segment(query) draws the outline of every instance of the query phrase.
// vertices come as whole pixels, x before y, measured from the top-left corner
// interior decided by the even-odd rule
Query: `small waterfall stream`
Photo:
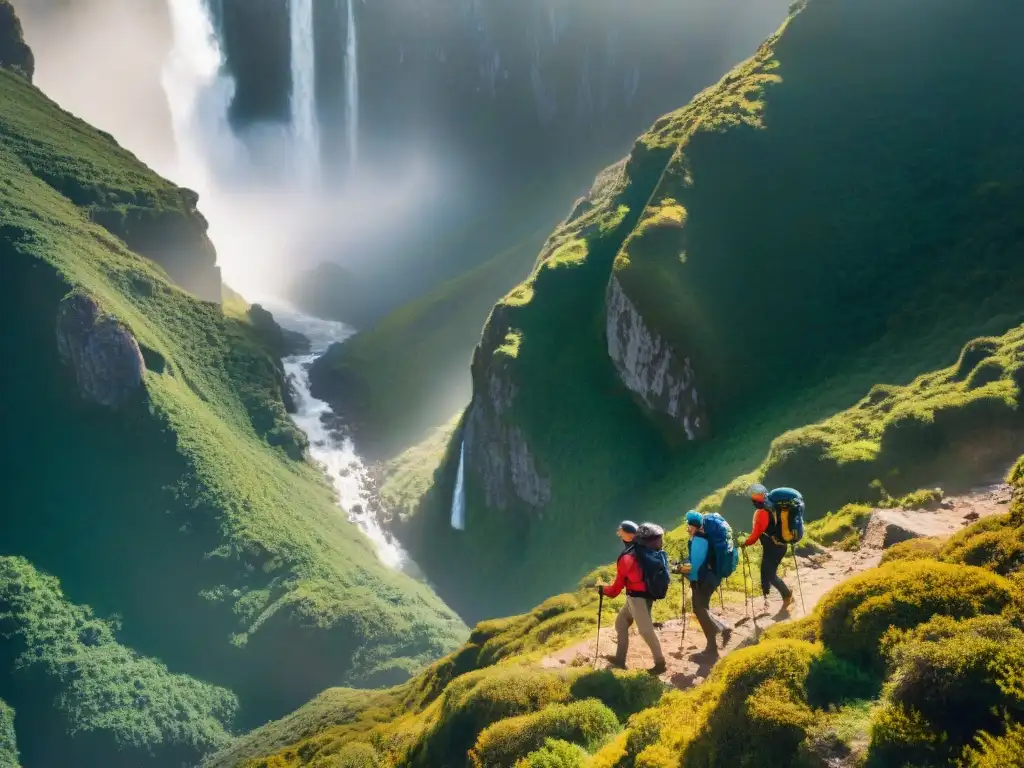
[[[291,417],[309,438],[311,456],[322,465],[339,495],[339,504],[349,518],[372,542],[381,561],[387,566],[405,571],[419,578],[416,567],[395,539],[383,530],[373,511],[373,502],[368,491],[371,484],[367,468],[357,453],[350,438],[332,429],[329,423],[332,412],[328,404],[313,397],[310,391],[309,366],[334,343],[344,341],[356,331],[344,324],[312,317],[291,309],[266,303],[282,327],[302,333],[311,341],[310,353],[284,358],[284,368],[292,383],[297,410]]]
[[[464,481],[465,441],[463,440],[460,447],[460,455],[455,486],[453,494],[451,516],[451,527],[456,530],[465,530],[466,518],[465,520],[466,507]]]
[[[354,167],[358,159],[359,135],[359,87],[358,64],[358,33],[353,5],[355,0],[347,0],[347,29],[345,83],[346,131],[350,167]]]
[[[319,129],[316,105],[315,78],[315,53],[313,0],[289,0],[290,20],[292,91],[291,96],[291,121],[296,153],[296,166],[302,182],[310,184],[315,183],[319,173],[320,162],[319,151]]]

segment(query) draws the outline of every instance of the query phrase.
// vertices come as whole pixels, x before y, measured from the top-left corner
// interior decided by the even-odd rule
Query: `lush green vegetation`
[[[71,603],[124,617],[119,640],[144,656],[234,692],[241,702],[240,722],[253,725],[294,708],[331,683],[395,684],[451,649],[465,635],[464,625],[427,587],[380,564],[369,541],[344,518],[324,477],[304,457],[305,439],[286,415],[273,323],[237,300],[227,308],[199,300],[172,284],[160,267],[127,248],[107,227],[109,211],[171,211],[188,219],[189,195],[155,176],[109,138],[64,112],[21,78],[0,70],[0,288],[1,358],[17,364],[0,366],[6,476],[17,479],[1,489],[3,554],[19,555],[61,581]],[[54,328],[58,304],[72,289],[87,294],[132,332],[147,363],[142,392],[117,412],[83,403],[57,355]],[[55,704],[50,719],[18,716],[17,727],[27,735],[63,721]],[[71,695],[74,680],[56,673],[47,677],[52,700]],[[121,658],[113,645],[91,663],[110,676]]]
[[[231,692],[169,671],[162,663],[139,655],[115,640],[116,623],[96,617],[90,609],[69,603],[55,579],[36,572],[23,558],[0,558],[0,623],[4,628],[4,642],[0,652],[0,693],[18,708],[19,726],[24,725],[23,758],[31,765],[59,765],[72,756],[83,762],[130,768],[152,760],[159,765],[193,764],[207,752],[224,746],[239,703]],[[7,736],[0,744],[13,750],[13,738]],[[11,733],[9,709],[2,733]]]
[[[487,503],[480,468],[467,474],[468,531],[448,531],[447,520],[462,430],[456,431],[431,492],[401,505],[420,509],[402,535],[445,598],[469,615],[529,605],[599,562],[601,543],[622,516],[677,521],[687,506],[756,464],[776,435],[860,403],[858,412],[777,439],[760,473],[766,483],[800,486],[815,518],[852,500],[876,502],[975,472],[977,463],[1004,461],[1020,448],[1017,403],[1024,275],[1018,213],[1024,201],[1024,143],[1020,141],[1021,104],[993,95],[1013,89],[1012,60],[1024,65],[1006,21],[1020,18],[1021,8],[1008,0],[969,1],[814,0],[796,5],[790,21],[749,60],[640,138],[626,162],[608,169],[542,250],[533,274],[495,306],[472,367],[477,410],[497,391],[515,393],[477,445],[510,461],[509,430],[518,430],[542,480],[550,483],[550,501],[538,509],[513,497],[505,509]],[[653,333],[691,361],[710,410],[711,438],[703,444],[680,444],[662,419],[649,419],[619,380],[605,341],[605,298],[610,278],[618,281]],[[966,352],[956,375],[940,372],[941,382],[915,377],[952,362],[967,340],[1018,326],[1017,336],[983,339]],[[457,546],[466,555],[461,573],[441,554]],[[485,594],[462,595],[469,573]],[[560,557],[547,557],[551,540],[559,541]],[[726,503],[726,517],[741,513]]]
[[[975,567],[962,555],[968,542],[986,542],[993,524],[982,520],[943,544],[937,555],[883,565],[836,586],[807,618],[775,626],[759,644],[728,654],[706,682],[690,690],[665,692],[659,682],[643,673],[591,672],[589,660],[560,672],[534,667],[538,657],[593,633],[596,607],[591,584],[610,575],[607,568],[590,575],[575,593],[553,597],[526,615],[479,623],[464,647],[400,688],[379,692],[359,706],[353,691],[329,691],[294,716],[249,735],[207,765],[264,768],[333,765],[382,766],[453,766],[504,765],[520,768],[669,768],[767,764],[819,768],[836,763],[867,768],[895,765],[949,766],[961,758],[970,766],[1014,765],[1024,757],[1019,725],[1024,700],[1019,671],[1024,661],[1024,606],[1018,581],[1024,574],[1024,557],[1003,571],[997,562]],[[1016,487],[1012,513],[991,519],[1024,544],[1024,455],[1009,477]],[[666,618],[677,591],[657,607],[656,618]]]
[[[14,711],[4,702],[0,699],[0,768],[18,768],[19,763],[14,726]]]
[[[471,397],[469,362],[484,323],[494,303],[529,272],[543,235],[537,232],[462,275],[388,314],[371,328],[332,348],[312,368],[311,379],[315,395],[332,403],[338,411],[350,415],[361,451],[372,457],[392,457],[407,446],[417,443],[438,427],[447,416],[465,407]]]
[[[24,40],[22,26],[16,15],[10,0],[0,0],[0,67],[7,68],[26,77],[31,80],[34,73],[34,57],[31,50]]]

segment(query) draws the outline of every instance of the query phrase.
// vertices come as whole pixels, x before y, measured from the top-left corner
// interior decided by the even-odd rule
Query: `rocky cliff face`
[[[682,430],[688,440],[694,440],[704,435],[708,426],[705,406],[697,385],[690,358],[678,354],[668,341],[647,326],[643,316],[624,291],[617,278],[613,276],[609,282],[606,301],[606,328],[608,353],[624,385],[637,395],[652,415],[667,418],[673,426]]]
[[[529,444],[521,428],[515,423],[513,415],[517,392],[509,365],[510,347],[489,343],[488,334],[507,327],[499,318],[492,318],[482,342],[475,352],[472,367],[474,395],[467,413],[463,437],[467,465],[472,481],[480,485],[487,507],[503,510],[514,504],[522,504],[539,511],[551,500],[550,480],[540,472]],[[517,343],[513,338],[507,340],[508,345]]]
[[[63,363],[73,371],[80,394],[85,401],[116,409],[127,401],[141,386],[146,368],[140,348],[132,333],[117,319],[102,312],[95,300],[80,291],[68,295],[59,305],[56,330],[58,352]]]
[[[24,41],[22,26],[15,12],[10,0],[0,0],[0,67],[6,68],[16,72],[27,78],[31,83],[34,73],[34,57],[31,49]]]

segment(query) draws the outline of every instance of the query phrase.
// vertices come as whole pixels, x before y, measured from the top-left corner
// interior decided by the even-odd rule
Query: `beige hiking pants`
[[[616,657],[624,662],[627,655],[629,640],[629,628],[635,622],[639,633],[651,650],[655,663],[664,661],[664,656],[659,639],[653,624],[651,609],[654,601],[648,598],[627,596],[625,604],[616,618],[615,627],[617,634],[617,650]]]

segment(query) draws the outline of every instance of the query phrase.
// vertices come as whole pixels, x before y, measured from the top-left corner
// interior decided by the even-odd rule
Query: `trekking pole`
[[[798,560],[795,550],[795,544],[790,545],[793,558],[798,586],[801,599],[801,604],[803,615],[806,616],[806,611],[802,589],[802,586],[799,573]]]
[[[687,615],[686,594],[687,580],[685,575],[681,575],[681,596],[682,629],[679,652],[681,657],[683,652],[687,625]]]
[[[594,667],[597,667],[599,656],[601,623],[603,608],[603,600],[604,596],[603,591],[599,595],[599,606],[597,628],[597,637],[595,651]]]
[[[759,628],[756,619],[756,609],[754,605],[754,598],[752,594],[751,599],[751,612],[755,633],[755,642],[759,641]],[[752,571],[745,547],[743,551],[744,566],[747,576],[749,576],[751,580],[751,585],[753,585]]]

